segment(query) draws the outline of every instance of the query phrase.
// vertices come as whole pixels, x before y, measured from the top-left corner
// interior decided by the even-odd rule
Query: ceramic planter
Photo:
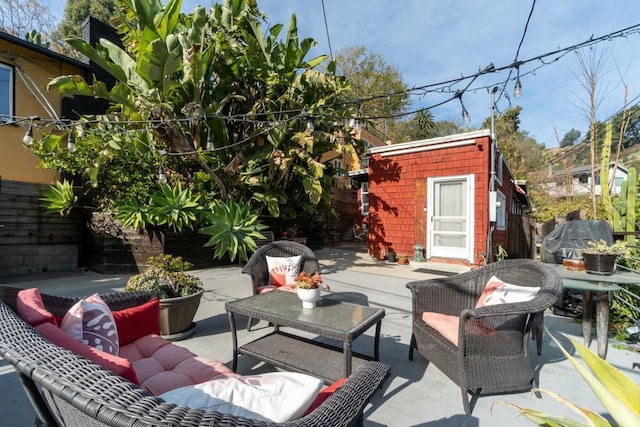
[[[615,263],[617,255],[593,253],[587,253],[583,252],[582,256],[587,273],[606,275],[614,274],[615,269]]]
[[[160,299],[160,320],[161,334],[165,339],[174,340],[179,340],[187,338],[195,332],[195,324],[193,320],[197,311],[204,290],[202,288],[198,293],[182,297]]]
[[[321,292],[321,288],[307,289],[301,288],[297,288],[297,294],[302,303],[303,308],[312,309],[316,307],[316,301],[320,298]]]

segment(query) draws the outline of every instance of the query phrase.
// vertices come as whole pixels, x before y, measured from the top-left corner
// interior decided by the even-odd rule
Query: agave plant
[[[211,236],[205,246],[215,246],[214,257],[220,258],[227,252],[233,261],[239,256],[241,260],[247,260],[249,252],[255,251],[258,247],[253,239],[262,239],[266,237],[259,232],[267,227],[258,221],[259,215],[257,211],[252,210],[249,204],[236,202],[231,200],[224,202],[216,201],[211,203],[208,218],[211,224],[201,229],[200,233]]]
[[[68,215],[75,206],[78,199],[73,190],[71,183],[66,180],[62,182],[57,182],[53,185],[49,186],[43,193],[43,197],[40,199],[41,205],[48,214],[58,213],[61,215]]]
[[[549,334],[563,353],[585,380],[619,427],[634,427],[640,425],[640,386],[605,360],[592,353],[583,345],[571,338],[571,341],[589,369],[587,369],[566,351],[561,345],[556,338]],[[510,403],[500,402],[514,408],[531,421],[540,426],[561,427],[593,426],[600,427],[609,427],[613,425],[601,415],[587,408],[580,407],[555,393],[544,389],[537,390],[560,401],[579,414],[585,419],[585,423],[566,418],[562,418],[532,409],[524,408]]]

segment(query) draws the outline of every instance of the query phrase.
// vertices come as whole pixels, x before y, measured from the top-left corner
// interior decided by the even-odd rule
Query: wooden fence
[[[534,218],[522,215],[510,214],[508,222],[506,249],[509,258],[536,258],[536,224]]]
[[[70,269],[77,268],[79,247],[82,231],[80,216],[62,217],[58,215],[46,215],[38,205],[44,185],[4,180],[0,180],[0,275],[6,275]]]

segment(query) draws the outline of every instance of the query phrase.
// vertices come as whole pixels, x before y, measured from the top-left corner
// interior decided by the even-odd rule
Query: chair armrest
[[[473,277],[468,275],[468,273],[464,273],[458,275],[419,281],[408,282],[406,285],[412,292],[412,300],[414,317],[421,318],[423,312],[435,312],[450,315],[459,315],[462,310],[474,307],[476,303],[479,293],[475,289]]]
[[[364,407],[387,378],[390,372],[389,366],[379,362],[369,362],[357,371],[334,393],[324,402],[310,414],[294,422],[290,425],[311,426],[347,426],[358,425]]]

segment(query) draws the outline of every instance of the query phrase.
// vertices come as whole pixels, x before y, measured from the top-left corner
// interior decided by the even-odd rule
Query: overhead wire
[[[571,52],[600,42],[640,32],[640,23],[594,38],[593,36],[586,40],[567,47],[537,55],[524,60],[518,60],[509,64],[497,67],[491,64],[475,73],[461,76],[457,78],[413,87],[400,91],[374,95],[367,97],[333,103],[323,106],[327,108],[333,108],[350,105],[359,106],[363,103],[386,97],[418,93],[422,96],[428,93],[450,93],[454,95],[444,100],[425,107],[419,108],[411,111],[394,114],[360,117],[360,119],[367,120],[402,117],[435,108],[461,97],[465,92],[486,89],[496,86],[495,82],[488,85],[470,87],[480,76],[491,73],[495,73],[540,60],[540,66],[519,75],[524,76],[535,73],[541,67],[552,64]],[[263,116],[294,115],[300,115],[305,109],[293,109],[260,113],[238,114],[226,116],[222,115],[216,115],[208,117],[231,122],[236,121],[251,122],[257,124],[271,123],[273,119],[259,119]],[[71,126],[69,120],[39,118],[35,121],[28,117],[10,116],[5,116],[5,120],[0,120],[0,125],[15,124],[31,121],[34,126],[40,126],[55,125],[63,128]],[[111,121],[99,120],[86,120],[78,124],[89,125],[93,123],[128,124],[157,124],[155,120],[123,121]],[[330,119],[337,119],[331,114],[327,114],[317,111],[313,113],[313,118],[324,117]],[[175,118],[171,120],[177,123],[195,120],[192,118]],[[509,83],[511,76],[497,84],[504,84]],[[468,82],[462,89],[454,87],[464,82]],[[524,39],[529,20],[528,19],[521,43]],[[555,56],[550,62],[543,59]],[[529,17],[530,18],[535,4],[534,0]],[[516,60],[519,55],[520,44],[516,56]]]

